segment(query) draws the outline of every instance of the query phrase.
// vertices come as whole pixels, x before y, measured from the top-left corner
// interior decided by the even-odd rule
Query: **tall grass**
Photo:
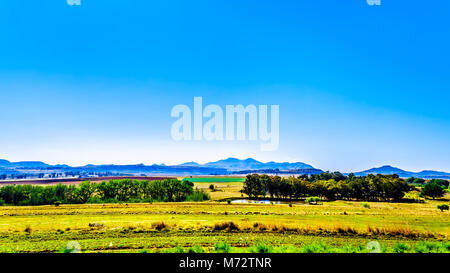
[[[199,202],[204,201],[212,199],[211,198],[209,194],[202,190],[196,189],[194,192],[186,197],[186,201],[191,202]]]
[[[392,237],[417,238],[444,238],[445,236],[441,234],[413,230],[408,227],[401,227],[381,228],[368,226],[366,230],[362,229],[358,229],[348,226],[340,226],[338,225],[333,227],[313,226],[296,226],[280,224],[265,224],[257,222],[252,223],[245,223],[237,224],[231,221],[226,222],[217,223],[212,227],[212,231],[225,231],[230,232],[235,231],[252,232],[293,233],[301,235],[308,235],[331,236],[337,235],[342,236],[348,236],[371,237],[375,235],[377,236]]]
[[[372,249],[368,249],[366,245],[346,245],[336,246],[324,243],[323,241],[317,241],[302,246],[290,245],[284,245],[276,246],[263,242],[258,242],[248,247],[232,247],[225,242],[220,242],[215,244],[214,248],[208,250],[212,253],[370,253]],[[384,246],[381,247],[381,252],[392,253],[450,253],[450,242],[426,242],[425,241],[418,243],[415,247],[402,243],[397,243],[391,248]],[[165,251],[165,252],[180,253],[202,253],[206,252],[206,249],[197,245],[192,247],[183,248],[179,246]]]

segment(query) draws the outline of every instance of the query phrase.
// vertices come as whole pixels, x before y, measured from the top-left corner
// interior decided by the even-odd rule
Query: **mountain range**
[[[59,173],[68,172],[87,175],[101,173],[130,174],[134,175],[138,174],[179,175],[212,175],[243,174],[253,172],[275,173],[290,174],[304,174],[319,173],[323,171],[303,162],[261,162],[252,158],[248,158],[243,160],[235,158],[230,158],[202,164],[194,162],[187,162],[182,164],[169,166],[162,164],[146,165],[142,164],[132,165],[94,165],[90,164],[85,166],[73,167],[66,165],[50,165],[40,161],[30,161],[12,162],[0,159],[0,174],[19,174],[50,173],[54,172]],[[401,177],[415,177],[428,179],[437,178],[450,179],[450,173],[430,170],[426,170],[419,172],[407,171],[387,165],[378,168],[374,168],[354,173],[358,176],[365,176],[369,174],[397,174]]]
[[[221,160],[204,164],[199,164],[195,162],[188,162],[177,166],[191,166],[202,167],[221,168],[226,169],[230,171],[255,170],[270,169],[289,170],[296,169],[310,169],[314,168],[310,165],[300,162],[291,163],[287,162],[279,163],[273,161],[265,163],[258,161],[252,158],[242,160],[235,158],[230,158]]]
[[[388,165],[385,165],[385,166],[374,168],[360,172],[353,173],[357,176],[365,176],[369,174],[396,174],[400,176],[401,177],[409,177],[426,178],[430,179],[433,178],[437,178],[450,179],[450,173],[438,171],[428,170],[424,170],[419,172],[415,172],[407,171]]]

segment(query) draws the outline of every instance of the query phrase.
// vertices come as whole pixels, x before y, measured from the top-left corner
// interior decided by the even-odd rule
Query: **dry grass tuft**
[[[89,227],[99,229],[104,228],[104,224],[98,223],[89,223],[89,225],[88,223]]]
[[[230,221],[227,222],[217,223],[216,223],[213,229],[215,231],[221,231],[225,230],[227,231],[240,230],[240,229],[234,222]]]
[[[152,223],[152,228],[153,228],[158,231],[168,230],[168,226],[165,222],[161,221],[162,222],[158,222]]]

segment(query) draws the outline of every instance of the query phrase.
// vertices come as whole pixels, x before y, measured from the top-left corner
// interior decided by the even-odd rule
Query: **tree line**
[[[397,175],[375,175],[369,174],[368,176],[358,177],[351,174],[346,176],[338,172],[334,173],[324,173],[318,174],[286,177],[252,174],[247,176],[244,185],[242,192],[252,198],[265,197],[284,199],[297,199],[310,196],[316,196],[332,200],[340,199],[374,201],[382,200],[386,201],[391,200],[399,200],[403,198],[405,194],[414,187],[410,185]]]
[[[23,185],[11,185],[0,187],[0,204],[17,205],[40,205],[63,204],[102,203],[131,202],[147,202],[160,201],[164,202],[193,201],[202,201],[210,198],[207,194],[198,190],[194,190],[192,182],[174,179],[158,180],[153,181],[124,179],[122,180],[116,180],[104,181],[100,183],[93,183],[89,181],[85,181],[77,185],[67,185],[61,184],[49,186]]]

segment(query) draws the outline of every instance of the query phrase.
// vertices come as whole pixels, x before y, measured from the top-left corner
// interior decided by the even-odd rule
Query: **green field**
[[[58,252],[64,250],[69,241],[78,241],[83,252],[214,252],[226,250],[232,252],[368,252],[366,247],[369,242],[375,241],[379,243],[383,252],[405,251],[410,252],[449,252],[450,216],[449,212],[440,212],[436,207],[442,201],[428,201],[424,203],[395,203],[369,202],[369,208],[362,206],[363,202],[338,201],[328,202],[318,205],[296,204],[292,205],[230,204],[226,202],[209,201],[198,203],[107,204],[96,204],[24,207],[0,207],[0,252]],[[224,189],[239,189],[236,185]],[[238,194],[238,192],[230,190],[230,194]]]

